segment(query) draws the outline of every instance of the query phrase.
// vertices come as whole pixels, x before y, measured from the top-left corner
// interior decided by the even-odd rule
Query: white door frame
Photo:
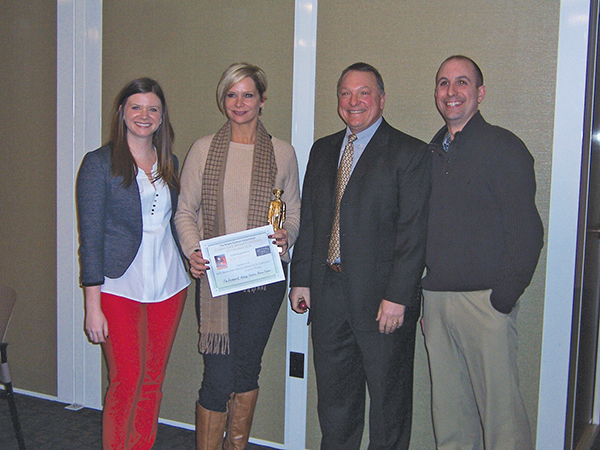
[[[560,6],[560,25],[559,32],[555,110],[549,221],[547,237],[546,289],[545,295],[536,446],[538,450],[563,449],[565,436],[570,347],[575,277],[579,195],[582,157],[590,4],[589,0],[562,0]]]
[[[101,354],[99,346],[90,344],[83,332],[84,311],[82,290],[79,285],[78,239],[74,189],[76,176],[82,157],[87,151],[99,147],[101,139],[102,0],[57,0],[57,7],[57,396],[59,401],[100,409],[101,405]]]

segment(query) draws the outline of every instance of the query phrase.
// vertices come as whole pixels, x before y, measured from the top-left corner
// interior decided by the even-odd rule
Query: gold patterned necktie
[[[354,134],[348,135],[348,140],[343,152],[338,170],[336,196],[335,211],[329,247],[328,258],[329,263],[333,263],[340,258],[340,203],[351,174],[353,161],[354,151],[353,143],[358,137]]]

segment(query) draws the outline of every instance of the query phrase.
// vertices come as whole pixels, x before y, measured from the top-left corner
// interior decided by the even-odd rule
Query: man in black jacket
[[[437,449],[501,449],[524,450],[532,449],[531,430],[519,388],[517,365],[517,301],[531,281],[543,243],[543,228],[535,203],[536,187],[533,158],[522,141],[510,131],[488,124],[477,109],[486,92],[481,71],[470,58],[453,55],[442,63],[436,76],[435,100],[437,108],[447,124],[434,137],[430,146],[433,152],[432,183],[426,253],[427,274],[422,281],[424,292],[423,326],[432,380],[432,408]]]
[[[385,99],[383,80],[376,68],[364,63],[356,63],[344,70],[338,82],[338,113],[347,126],[344,130],[318,140],[312,147],[304,182],[299,236],[294,248],[291,270],[291,305],[295,312],[304,312],[299,304],[303,301],[309,306],[318,394],[318,414],[323,435],[321,448],[327,450],[359,450],[364,422],[366,384],[370,394],[370,450],[408,449],[411,429],[413,366],[416,324],[419,313],[419,283],[424,266],[425,240],[431,157],[426,144],[391,127],[382,117]]]

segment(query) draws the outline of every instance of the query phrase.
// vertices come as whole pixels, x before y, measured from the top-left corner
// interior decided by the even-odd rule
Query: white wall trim
[[[55,396],[40,393],[27,390],[24,389],[14,388],[14,392],[18,394],[29,396],[35,398],[51,401],[57,402],[61,403],[57,397]]]
[[[590,4],[588,0],[561,0],[554,128],[550,206],[547,245],[546,285],[544,313],[536,446],[538,450],[563,449],[565,436],[569,363],[574,287],[581,162],[582,151]]]
[[[297,154],[301,181],[303,178],[310,150],[314,139],[314,118],[316,63],[316,51],[318,0],[295,0],[294,51],[292,116],[292,127],[291,140]],[[308,365],[308,331],[306,315],[298,315],[291,311],[288,305],[287,324],[286,383],[285,412],[285,428],[284,441],[286,449],[295,450],[306,449],[306,442],[307,387]],[[304,353],[304,379],[289,377],[289,359],[290,352]]]
[[[100,409],[101,405],[101,354],[99,346],[90,345],[83,332],[84,311],[82,290],[78,285],[79,264],[77,255],[78,241],[74,186],[77,172],[83,154],[100,146],[101,138],[101,94],[102,0],[57,0],[57,395],[59,401]]]

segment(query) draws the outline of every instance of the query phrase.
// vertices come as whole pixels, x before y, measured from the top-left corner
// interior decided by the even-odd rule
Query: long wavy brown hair
[[[161,101],[162,109],[162,121],[158,128],[153,135],[153,144],[156,149],[158,177],[177,191],[179,187],[178,175],[173,162],[172,146],[174,141],[174,132],[169,117],[168,108],[162,88],[155,80],[148,78],[138,78],[128,83],[120,92],[115,101],[114,110],[108,144],[112,147],[112,164],[111,168],[113,176],[121,176],[125,187],[130,186],[137,174],[138,168],[127,142],[127,129],[124,118],[125,104],[130,96],[140,93],[155,93]]]

